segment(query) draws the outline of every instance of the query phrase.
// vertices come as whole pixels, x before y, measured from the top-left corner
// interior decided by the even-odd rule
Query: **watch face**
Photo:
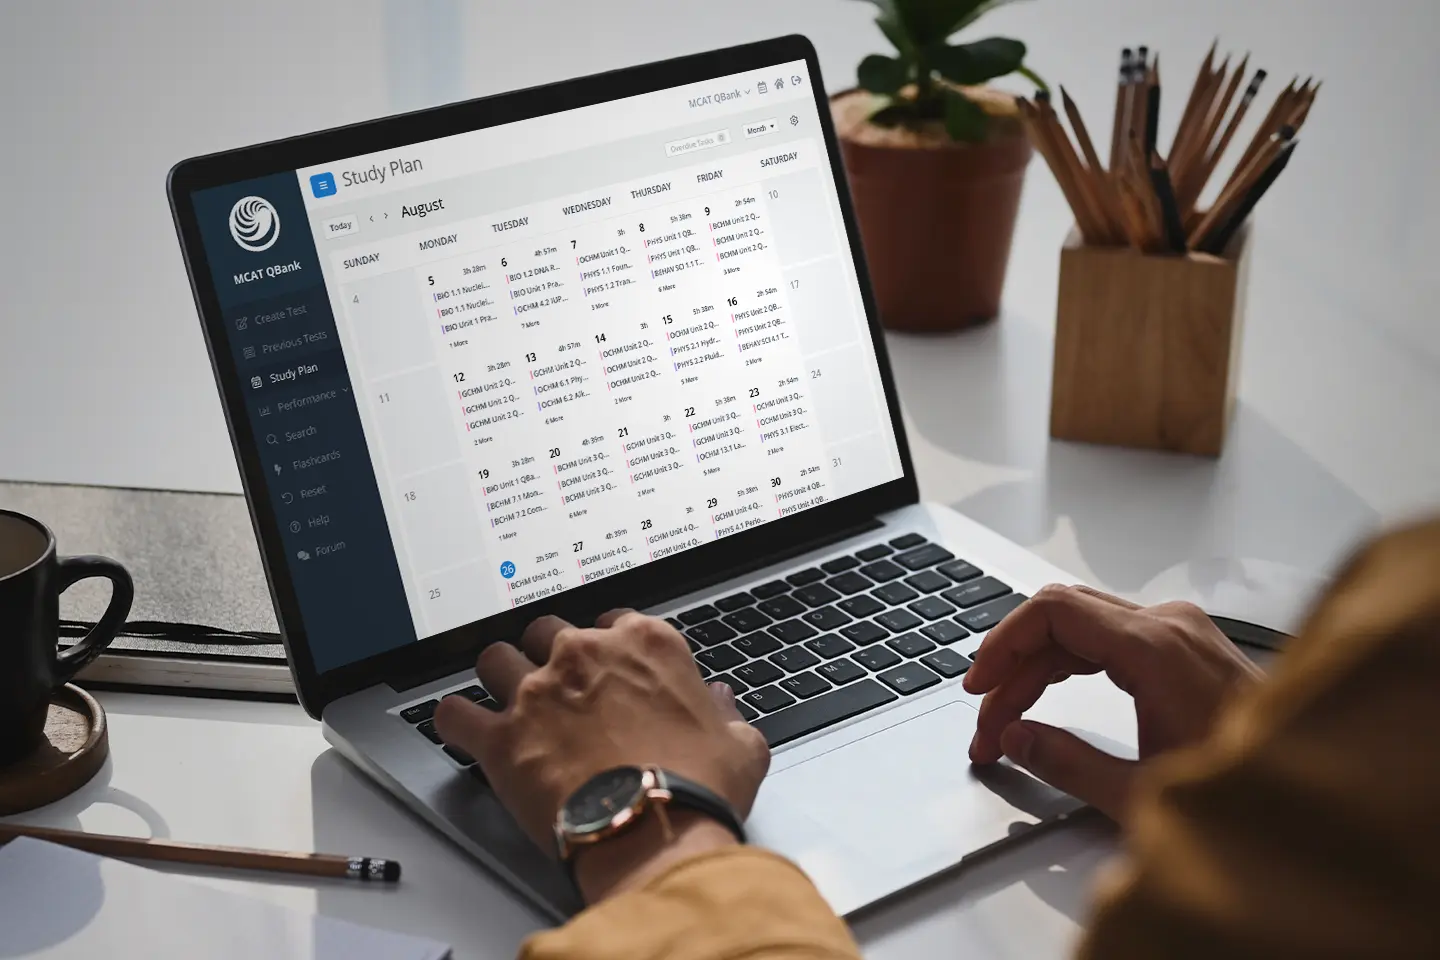
[[[635,767],[618,767],[598,774],[579,788],[564,806],[563,815],[566,827],[577,834],[608,827],[616,814],[633,806],[644,792],[643,771]]]

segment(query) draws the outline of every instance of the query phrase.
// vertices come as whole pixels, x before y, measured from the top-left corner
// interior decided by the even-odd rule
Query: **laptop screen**
[[[229,342],[242,382],[246,409],[316,670],[324,672],[899,478],[904,475],[806,64],[798,61],[198,191],[192,199]]]

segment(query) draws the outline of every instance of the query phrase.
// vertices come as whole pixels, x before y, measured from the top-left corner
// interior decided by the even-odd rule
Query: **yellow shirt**
[[[1208,742],[1153,763],[1139,787],[1127,838],[1128,856],[1101,885],[1094,916],[1079,952],[1081,960],[1440,957],[1440,521],[1387,536],[1352,561],[1263,685],[1224,714]],[[736,847],[681,862],[643,887],[590,908],[559,930],[536,935],[523,947],[523,960],[853,960],[860,955],[847,929],[796,866],[761,849]]]

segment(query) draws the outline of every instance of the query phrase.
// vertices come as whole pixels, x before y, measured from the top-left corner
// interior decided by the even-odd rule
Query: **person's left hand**
[[[543,617],[529,626],[520,640],[525,653],[507,643],[494,643],[479,655],[476,672],[483,685],[505,708],[497,714],[456,695],[444,699],[434,714],[442,739],[475,757],[500,800],[540,848],[554,853],[553,823],[562,804],[593,775],[614,767],[656,765],[699,783],[727,799],[742,819],[748,816],[770,761],[765,737],[739,717],[730,688],[718,683],[707,689],[683,637],[665,621],[630,611],[615,611],[600,618],[594,629],[580,629],[554,617]],[[646,817],[639,828],[578,852],[574,865],[583,891],[591,902],[652,873],[667,861],[733,840],[723,825],[678,808],[671,816],[678,827],[678,841],[666,844]]]

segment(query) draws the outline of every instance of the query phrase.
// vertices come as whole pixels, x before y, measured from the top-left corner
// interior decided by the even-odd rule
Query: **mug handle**
[[[114,639],[129,613],[134,595],[133,582],[127,570],[117,562],[108,558],[96,556],[59,557],[59,591],[62,592],[79,581],[93,577],[103,577],[112,583],[112,595],[108,608],[93,628],[76,644],[57,655],[56,680],[61,683],[69,682],[77,672],[92,661]]]

